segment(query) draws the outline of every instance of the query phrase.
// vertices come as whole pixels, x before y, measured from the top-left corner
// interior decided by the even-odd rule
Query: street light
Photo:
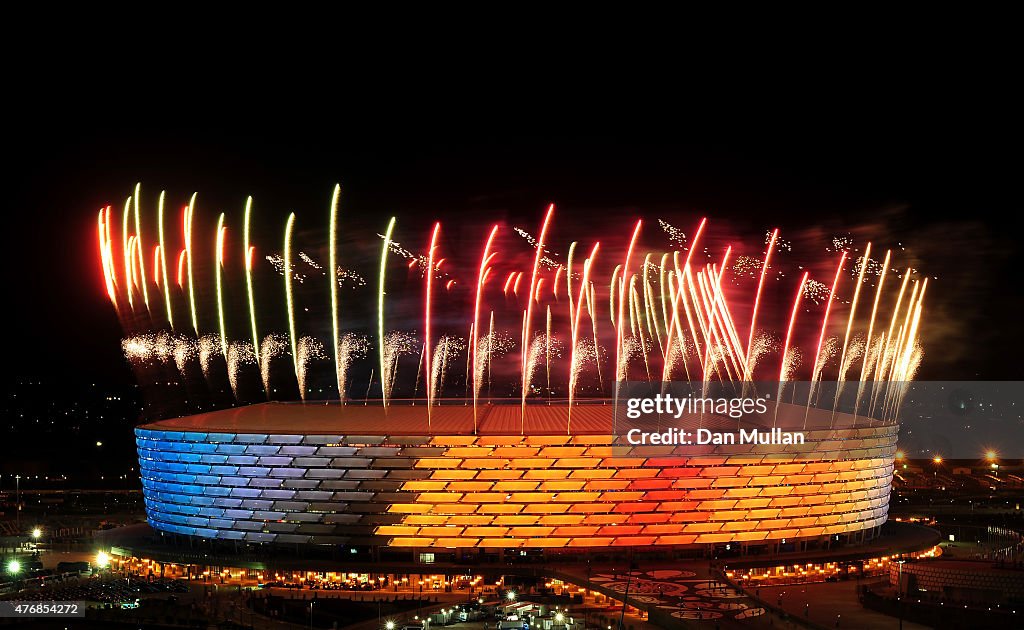
[[[31,533],[31,537],[35,540],[39,540],[42,534],[41,528],[37,527],[33,529]]]
[[[388,630],[394,630],[396,625],[394,621],[392,620],[388,620],[385,624],[385,629]]]
[[[517,594],[513,591],[508,591],[507,595],[506,593],[506,598],[510,601],[515,601],[517,596]]]
[[[109,565],[110,559],[109,555],[105,552],[101,551],[96,554],[96,563],[99,568],[105,568]]]
[[[7,563],[6,570],[9,575],[15,575],[21,572],[21,563],[17,560],[12,560]]]

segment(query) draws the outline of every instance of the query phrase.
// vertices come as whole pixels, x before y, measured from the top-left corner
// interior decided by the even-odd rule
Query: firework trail
[[[145,336],[135,336],[129,338],[123,339],[121,344],[123,353],[128,361],[135,365],[143,363],[151,358],[153,353],[151,345]]]
[[[673,376],[673,367],[682,363],[685,371],[686,361],[686,357],[689,351],[684,338],[679,344],[673,344],[667,347],[664,362],[663,373],[662,378],[671,380]],[[689,374],[686,372],[686,380],[689,381]]]
[[[143,251],[142,242],[141,219],[140,220],[139,201],[141,183],[137,183],[135,187],[133,198],[134,202],[134,217],[136,242],[140,253]],[[138,259],[140,281],[144,302],[147,309],[149,309],[147,281],[147,276],[145,270],[144,258],[139,254]]]
[[[846,377],[852,365],[865,354],[866,340],[862,337],[858,335],[847,345],[847,351],[845,355],[841,354],[840,359],[836,398],[836,404],[844,389],[845,389]]]
[[[816,349],[815,357],[812,367],[812,371],[805,414],[804,426],[806,427],[811,401],[816,389],[816,384],[820,379],[826,361],[837,352],[834,347],[830,347],[828,356],[823,359],[822,354],[830,315],[836,291],[846,258],[846,252],[842,251],[841,255],[827,300],[820,333]]]
[[[601,358],[589,339],[581,339],[577,341],[575,348],[571,353],[572,359],[570,377],[570,390],[574,395],[578,387],[579,378],[582,374],[585,366],[598,363]],[[569,417],[571,421],[571,404]]]
[[[101,262],[104,278],[104,285],[109,298],[114,306],[115,310],[119,312],[117,298],[116,281],[112,258],[112,249],[110,237],[110,205],[99,211],[97,227]]]
[[[790,352],[790,346],[793,330],[797,316],[799,305],[804,292],[804,287],[808,278],[809,273],[805,271],[801,279],[792,310],[782,351],[782,359],[780,362],[779,385],[779,389],[773,422],[773,427],[777,418],[778,408],[781,398],[784,385],[786,381],[790,379],[796,364],[798,353],[794,347],[794,352]]]
[[[523,311],[519,339],[521,422],[525,431],[525,397],[540,390],[537,371],[543,360],[549,403],[558,386],[559,330],[568,315],[566,344],[569,414],[580,392],[580,377],[592,360],[603,391],[603,352],[598,327],[596,284],[608,282],[608,318],[615,332],[615,358],[607,355],[616,383],[630,377],[631,361],[642,359],[650,381],[654,349],[659,351],[664,381],[698,366],[706,387],[711,379],[747,388],[772,341],[758,326],[768,277],[783,278],[795,268],[778,257],[793,246],[780,238],[778,229],[767,232],[762,256],[736,256],[733,245],[716,255],[700,242],[707,221],[702,219],[690,243],[679,233],[680,252],[641,252],[642,221],[636,221],[624,258],[599,271],[594,262],[597,250],[578,268],[577,242],[571,243],[565,265],[546,249],[553,226],[553,206],[548,206],[537,239],[516,228],[533,248],[533,268],[508,270],[503,293]],[[227,378],[237,399],[243,394],[246,363],[256,363],[265,387],[269,385],[272,359],[289,353],[300,392],[305,400],[323,349],[314,337],[302,337],[297,312],[304,299],[294,291],[317,273],[329,277],[331,296],[331,350],[340,401],[346,398],[355,357],[369,351],[368,339],[349,335],[342,327],[340,291],[353,275],[339,267],[339,185],[331,197],[329,259],[323,264],[293,246],[296,214],[287,216],[283,253],[265,256],[283,277],[288,319],[286,335],[269,335],[259,344],[254,287],[256,254],[251,241],[252,197],[245,201],[241,252],[249,320],[233,324],[230,301],[233,284],[244,281],[227,270],[228,216],[220,213],[216,220],[214,277],[216,325],[200,332],[197,319],[203,287],[197,287],[196,243],[210,242],[194,229],[197,194],[193,193],[182,216],[182,250],[168,243],[165,191],[158,197],[151,241],[143,238],[140,185],[133,187],[117,227],[109,205],[98,211],[96,233],[104,288],[112,304],[132,327],[146,321],[150,331],[121,341],[127,360],[141,369],[173,362],[183,376],[197,372],[188,362],[196,361],[209,381],[221,380],[218,353],[225,360]],[[819,394],[825,366],[838,363],[836,409],[851,368],[861,361],[854,415],[871,380],[866,413],[873,417],[877,405],[888,418],[901,401],[922,357],[919,329],[926,280],[907,291],[913,269],[906,270],[891,313],[882,308],[883,293],[896,293],[890,279],[891,250],[882,262],[872,259],[870,242],[851,270],[844,246],[832,286],[811,279],[800,267],[803,279],[782,343],[778,343],[780,383],[795,380],[800,334],[795,327],[797,310],[826,302],[815,347],[807,347],[805,370],[811,375],[806,410]],[[488,302],[487,282],[500,274],[494,262],[498,226],[491,226],[480,253],[467,341],[435,331],[441,313],[435,292],[439,281],[449,290],[467,279],[454,277],[453,263],[439,256],[439,228],[436,223],[425,255],[414,254],[393,240],[396,219],[392,217],[384,234],[377,288],[376,330],[382,403],[387,410],[394,389],[400,355],[422,352],[416,377],[425,376],[429,409],[436,405],[452,375],[457,352],[466,349],[466,390],[472,389],[475,422],[485,377],[492,384],[494,356],[516,345],[495,330],[495,313]],[[385,331],[388,253],[402,257],[425,272],[424,336],[418,344],[412,334]],[[177,260],[177,284],[188,303],[192,329],[185,338],[170,290],[173,260]],[[845,332],[829,339],[833,302],[850,300]],[[742,340],[732,311],[737,301],[751,310],[747,339]],[[859,306],[865,275],[877,276],[870,312]],[[150,282],[162,296],[167,324],[147,300]],[[847,272],[857,278],[850,297],[839,297],[839,276]],[[242,339],[232,341],[228,335],[236,324],[249,329]],[[757,289],[739,297],[748,278],[758,277]],[[709,260],[694,268],[693,254],[697,251]],[[121,243],[117,250],[110,233],[120,227]],[[544,308],[544,323],[538,328],[534,310]],[[559,311],[563,290],[569,308]],[[445,305],[458,303],[462,296],[452,295]],[[674,227],[661,224],[672,240]]]
[[[433,399],[435,395],[435,381],[434,374],[436,370],[432,362],[431,353],[431,310],[432,282],[436,271],[435,264],[435,255],[437,248],[437,242],[440,229],[440,223],[435,223],[428,247],[428,259],[425,271],[424,326],[425,341],[424,345],[425,353],[425,365],[432,369],[426,369],[427,409],[428,429],[431,423],[432,408],[434,403]],[[443,379],[443,365],[447,358],[446,354],[440,363],[441,374]],[[445,336],[443,351],[447,352],[448,342]]]
[[[887,250],[880,273],[870,318],[867,335],[868,351],[862,364],[861,372],[858,384],[857,393],[854,402],[853,419],[855,427],[859,408],[859,404],[865,385],[865,379],[868,372],[868,368],[872,361],[869,357],[873,348],[872,344],[875,321],[890,260],[891,250]]]
[[[187,364],[198,356],[198,346],[196,340],[190,337],[178,336],[173,339],[173,358],[176,368],[183,378],[186,376]]]
[[[669,241],[678,244],[682,249],[686,250],[686,235],[682,230],[673,226],[662,219],[658,219],[659,226],[665,231],[668,237]]]
[[[384,324],[385,319],[384,314],[385,280],[387,254],[391,240],[396,219],[392,217],[389,222],[383,240],[379,276],[378,299],[378,336],[381,382],[382,382],[382,404],[386,414],[389,394],[393,381],[387,376],[393,372],[389,367],[388,354],[388,343],[385,337]]]
[[[909,354],[904,370],[903,379],[899,385],[898,394],[894,402],[893,409],[893,418],[897,419],[904,398],[909,388],[910,382],[915,376],[923,358],[924,353],[920,344],[916,342],[915,343]]]
[[[289,342],[296,380],[300,380],[299,371],[300,371],[298,350],[297,346],[298,340],[296,333],[294,296],[293,287],[292,260],[292,241],[295,218],[295,213],[290,213],[285,227],[283,248],[284,276],[284,282],[289,332]]]
[[[268,399],[272,391],[270,387],[271,370],[271,366],[273,359],[283,356],[289,353],[289,339],[283,335],[277,334],[270,334],[264,338],[260,346],[259,359],[259,365],[261,373],[261,377]]]
[[[174,352],[174,336],[170,333],[166,331],[162,331],[153,336],[153,352],[161,362],[166,364],[173,360]]]
[[[840,364],[841,368],[837,390],[833,408],[832,420],[834,421],[835,409],[838,404],[838,399],[844,388],[846,373],[848,366],[845,359],[847,355],[850,336],[855,316],[857,303],[862,285],[865,272],[869,259],[872,244],[869,242],[866,247],[865,252],[862,258],[852,301],[841,352]]]
[[[477,352],[477,358],[474,362],[475,370],[474,379],[475,387],[482,391],[486,370],[488,381],[490,376],[491,363],[493,359],[503,357],[515,347],[512,338],[506,334],[495,332],[493,325],[493,314],[492,312],[490,330],[488,334],[478,339]]]
[[[567,288],[570,307],[570,364],[568,390],[568,403],[567,432],[571,431],[571,418],[578,378],[581,372],[583,359],[586,353],[581,353],[579,336],[580,316],[583,306],[584,298],[590,305],[591,299],[588,290],[593,286],[589,279],[591,270],[600,246],[600,242],[596,242],[589,257],[584,260],[582,277],[577,298],[573,300],[571,288],[572,264],[572,256],[575,246],[575,241],[570,248],[567,272]],[[588,308],[588,313],[593,323],[594,329],[594,356],[597,356],[596,322],[593,310]]]
[[[748,361],[750,368],[750,374],[753,374],[757,366],[762,358],[775,349],[776,339],[769,333],[763,331],[754,337],[753,344],[749,350]]]
[[[596,309],[596,290],[593,282],[583,283],[587,288],[587,307],[592,326],[593,343],[595,355],[600,355],[600,348],[598,340]],[[598,360],[596,365],[600,388],[602,392],[604,391],[603,378],[601,366],[602,361]]]
[[[348,376],[353,362],[357,359],[364,358],[369,350],[369,342],[365,336],[351,333],[347,333],[342,336],[335,354],[340,399],[343,405],[346,399],[345,393],[348,387]]]
[[[224,263],[224,246],[226,231],[227,228],[224,226],[225,214],[221,213],[218,220],[216,235],[216,246],[215,279],[217,302],[219,329],[223,356],[226,362],[228,353],[228,343],[226,329],[222,282],[222,278]]]
[[[243,253],[245,264],[246,288],[253,349],[259,347],[255,305],[254,289],[252,273],[255,248],[250,243],[250,226],[252,199],[250,195],[246,201],[244,215],[243,242]],[[261,362],[259,353],[253,352],[258,366]]]
[[[478,271],[475,292],[473,319],[471,326],[471,336],[469,352],[473,359],[472,371],[474,380],[473,385],[473,400],[474,434],[477,430],[479,393],[482,386],[483,366],[479,363],[481,355],[478,343],[480,321],[480,314],[484,285],[491,268],[488,266],[498,252],[491,252],[491,248],[499,227],[494,224],[485,243]],[[493,339],[493,311],[492,313],[489,339]],[[485,355],[488,361],[488,373],[489,375],[490,348]]]
[[[886,391],[888,381],[886,376],[888,369],[892,362],[893,356],[890,350],[896,348],[892,344],[893,336],[903,298],[911,275],[911,269],[907,268],[903,275],[903,279],[892,314],[889,328],[885,335],[886,342],[883,351],[883,356],[873,384],[873,389],[871,407],[869,411],[869,415],[873,414],[874,409],[879,393],[878,381],[881,380],[885,385]]]
[[[211,380],[211,374],[213,366],[213,361],[216,356],[222,356],[221,349],[221,338],[215,334],[205,334],[198,338],[198,352],[200,363],[204,376],[208,381]]]
[[[427,404],[434,405],[436,400],[442,395],[449,364],[454,357],[466,349],[466,344],[461,338],[444,335],[439,339],[434,353],[431,368],[432,377],[430,383],[434,390]]]
[[[297,345],[297,361],[296,359],[297,370],[296,375],[301,399],[305,401],[308,395],[307,388],[307,380],[310,366],[312,362],[328,359],[324,352],[324,346],[318,339],[308,336],[303,336],[299,341]]]
[[[819,343],[815,358],[815,362],[812,368],[812,375],[805,412],[805,428],[809,413],[809,408],[813,398],[816,404],[817,400],[814,396],[821,381],[821,375],[827,363],[837,355],[839,350],[839,342],[838,337],[829,337],[823,343]]]
[[[616,332],[616,363],[619,367],[617,371],[617,380],[624,380],[625,377],[621,367],[624,362],[628,364],[628,357],[621,356],[626,353],[623,348],[625,331],[624,326],[624,311],[627,287],[626,279],[629,275],[630,262],[642,225],[642,220],[638,220],[635,227],[627,249],[622,271],[621,278],[617,287],[618,310],[615,322]],[[617,387],[616,389],[616,404],[617,402]],[[624,378],[619,378],[620,374]]]
[[[245,365],[257,365],[257,358],[251,343],[247,341],[236,341],[230,343],[228,349],[226,358],[229,381],[234,396],[237,401],[241,402],[241,398],[239,390],[239,376],[241,371]]]
[[[771,254],[777,239],[779,230],[776,228],[771,235],[766,251],[755,296],[747,344],[745,352],[745,356],[747,356],[747,364],[744,371],[743,380],[749,382],[752,378],[753,368],[749,360],[751,349],[756,331],[756,322],[759,305],[767,271],[769,265]]]
[[[557,352],[558,339],[550,339],[546,333],[537,333],[530,343],[527,358],[527,376],[526,385],[528,389],[532,389],[536,373],[539,366],[546,356],[549,347],[555,346]]]
[[[193,270],[192,240],[194,211],[197,193],[193,193],[185,212],[184,223],[184,237],[186,257],[189,302],[193,329],[197,337],[199,336],[198,325],[197,308],[195,296],[195,288]]]
[[[503,351],[500,345],[495,345],[500,341],[495,332],[495,323],[494,312],[490,311],[487,355],[488,393],[489,397],[491,393],[493,377],[492,367],[492,363],[497,351],[504,353],[511,349],[512,343],[511,338],[507,337],[502,338],[508,346]]]
[[[618,356],[616,381],[628,381],[629,362],[640,353],[640,347],[636,337],[630,336],[623,337],[622,350]]]
[[[421,373],[425,371],[423,368],[425,364],[426,343],[420,346],[419,358],[418,358],[416,375],[414,383],[414,388],[412,397],[413,399],[411,404],[416,405],[415,399],[418,393],[419,384],[421,379]],[[428,402],[429,407],[430,392],[427,392]]]
[[[382,389],[386,398],[390,398],[393,390],[397,375],[398,361],[400,357],[415,354],[419,348],[419,344],[415,335],[400,331],[393,331],[385,334],[383,346],[383,361],[384,371],[381,375]]]
[[[694,343],[694,352],[699,359],[701,353],[687,301],[683,298],[686,279],[690,277],[690,265],[692,256],[703,233],[707,220],[705,216],[699,224],[684,262],[681,269],[679,263],[679,255],[676,251],[673,256],[673,261],[675,268],[675,276],[668,275],[668,287],[671,300],[671,321],[667,326],[666,346],[672,345],[674,335],[678,336],[679,342],[683,343],[684,336],[679,315],[679,305],[681,299],[686,313],[687,320]],[[678,285],[678,290],[673,289],[674,284]],[[667,377],[663,376],[662,381],[668,381]],[[692,289],[692,279],[690,283]]]
[[[160,272],[162,280],[162,286],[169,328],[174,329],[173,311],[168,280],[164,226],[165,191],[161,191],[158,201],[158,238],[160,255],[159,262]]]
[[[551,308],[548,304],[546,313],[545,352],[546,385],[549,401],[551,394],[551,365],[552,343],[552,323]]]
[[[122,216],[122,249],[124,261],[124,283],[126,287],[127,300],[130,308],[134,309],[133,287],[132,268],[133,268],[131,243],[129,235],[129,223],[131,208],[131,197],[126,200]]]
[[[532,351],[530,332],[533,305],[534,301],[532,298],[536,290],[536,285],[538,270],[544,250],[547,233],[555,207],[552,203],[548,208],[537,241],[536,249],[527,302],[527,307],[524,313],[522,336],[522,373],[521,396],[521,413],[522,431],[525,435],[526,399],[528,392],[530,377],[528,373],[528,356]]]

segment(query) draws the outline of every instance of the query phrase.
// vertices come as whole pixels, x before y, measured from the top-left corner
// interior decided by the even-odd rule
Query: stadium
[[[446,405],[434,408],[429,431],[425,406],[391,406],[386,415],[379,406],[287,403],[267,403],[145,424],[135,429],[149,524],[169,534],[254,543],[451,549],[576,548],[688,546],[815,545],[834,540],[857,542],[873,538],[886,518],[899,425],[875,422],[852,429],[847,415],[832,423],[828,414],[814,410],[806,444],[780,450],[753,444],[716,446],[697,453],[689,446],[630,446],[609,431],[613,406],[594,401],[574,408],[572,434],[566,434],[566,406],[528,405],[524,425],[519,405],[486,404],[475,432],[471,407]],[[804,407],[786,406],[783,411],[804,416]]]
[[[427,232],[399,233],[394,216],[380,234],[369,216],[361,230],[339,219],[340,186],[331,198],[326,245],[288,215],[282,238],[249,229],[254,200],[247,199],[240,230],[222,212],[210,234],[199,227],[195,194],[182,210],[179,252],[160,196],[155,216],[142,212],[138,185],[118,221],[110,206],[98,212],[97,233],[104,286],[126,333],[121,346],[145,395],[144,422],[135,431],[148,521],[163,536],[219,542],[383,550],[449,549],[462,554],[495,550],[699,547],[763,551],[810,549],[874,538],[886,519],[902,398],[921,360],[920,324],[927,279],[844,237],[826,243],[835,260],[799,257],[776,228],[744,252],[732,237],[712,237],[703,218],[689,234],[660,219],[661,233],[636,220],[630,238],[561,242],[551,237],[555,208],[550,205],[536,234],[499,222],[477,228],[480,246],[445,245],[439,221]],[[772,403],[742,417],[701,413],[692,425],[774,432],[801,427],[802,444],[630,445],[614,427],[619,387],[631,382],[684,384],[691,392],[719,388],[741,399],[759,379],[772,381]]]

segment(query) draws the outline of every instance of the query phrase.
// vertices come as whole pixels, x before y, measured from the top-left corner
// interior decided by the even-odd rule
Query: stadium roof
[[[323,402],[296,403],[269,402],[147,423],[146,428],[176,431],[195,431],[237,433],[345,433],[351,435],[472,435],[474,431],[473,409],[470,405],[450,404],[433,407],[429,424],[426,404],[395,401],[385,413],[379,401],[343,405]],[[478,408],[476,433],[480,435],[566,435],[569,429],[573,435],[610,435],[615,433],[612,399],[574,405],[570,422],[566,401],[531,401],[526,407],[525,422],[519,403],[481,404]],[[736,430],[738,420],[709,414],[700,420],[700,426],[715,430]],[[805,407],[783,404],[778,415],[779,425],[784,427],[783,417],[790,417],[790,427],[804,424]],[[811,408],[809,430],[829,427],[831,413]],[[745,416],[741,422],[741,426],[773,426],[773,419],[769,417]],[[849,416],[837,413],[835,429],[849,421]],[[691,426],[698,426],[694,416],[676,422]]]

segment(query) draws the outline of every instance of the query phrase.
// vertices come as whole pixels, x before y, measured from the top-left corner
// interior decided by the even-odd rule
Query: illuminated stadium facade
[[[210,214],[191,196],[175,221],[163,193],[147,204],[137,185],[119,213],[110,205],[97,213],[96,234],[104,287],[127,335],[120,343],[145,395],[144,418],[156,420],[135,429],[149,523],[163,534],[209,541],[382,549],[587,549],[717,545],[810,547],[822,541],[859,541],[876,535],[887,514],[900,406],[923,356],[920,327],[927,277],[846,236],[825,243],[829,257],[798,255],[775,228],[742,243],[730,230],[712,232],[708,218],[693,221],[687,232],[659,218],[659,231],[638,217],[611,234],[590,234],[590,220],[563,222],[585,234],[557,233],[552,204],[534,232],[498,221],[474,226],[461,216],[451,232],[438,221],[425,233],[417,222],[340,212],[341,187],[336,185],[324,213],[280,221],[283,231],[251,230],[254,202],[250,196],[241,212]],[[781,449],[759,443],[702,447],[625,444],[607,397],[630,382],[675,384],[703,396],[716,387],[735,400],[757,390],[772,405],[738,419],[704,413],[692,426],[766,430],[801,429],[804,440]]]
[[[721,446],[697,456],[685,446],[621,446],[609,430],[612,405],[591,404],[574,407],[572,435],[566,434],[566,406],[529,405],[524,426],[519,405],[487,405],[474,435],[471,409],[464,406],[435,406],[429,430],[424,406],[392,406],[385,417],[382,407],[268,403],[147,424],[135,429],[149,524],[163,533],[229,541],[406,548],[581,548],[737,544],[741,546],[836,539],[858,541],[873,537],[886,519],[898,429],[894,421],[838,430],[846,416],[831,430],[828,422],[813,422],[806,432],[807,443],[771,453],[757,445]]]

